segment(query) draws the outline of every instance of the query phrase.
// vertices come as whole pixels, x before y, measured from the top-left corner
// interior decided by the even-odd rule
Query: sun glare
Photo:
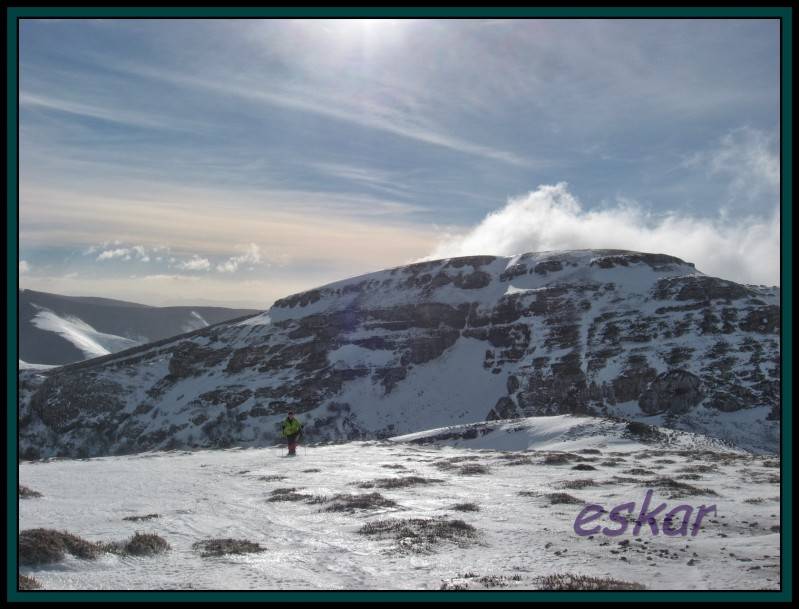
[[[392,37],[398,34],[402,27],[404,21],[393,19],[342,19],[340,20],[331,20],[326,23],[326,29],[335,32],[341,37],[353,41],[358,40],[363,42],[367,42],[371,45],[387,41]]]

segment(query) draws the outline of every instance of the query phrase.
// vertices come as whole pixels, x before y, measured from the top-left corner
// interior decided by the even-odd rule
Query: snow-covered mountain
[[[25,493],[19,507],[21,573],[45,589],[238,589],[524,589],[775,590],[780,588],[780,461],[720,446],[717,441],[687,433],[592,417],[559,415],[473,424],[421,432],[409,437],[301,448],[297,458],[281,458],[281,448],[178,451],[89,459],[22,462],[18,474]],[[42,528],[55,535],[67,532],[91,544],[120,542],[137,534],[163,539],[163,552],[153,555],[85,552],[91,559],[45,554],[29,538],[45,539]],[[574,529],[585,504],[595,504],[607,511],[583,528],[604,527],[617,535]],[[608,512],[632,501],[624,531]],[[208,556],[211,540],[228,540],[217,544],[219,556]]]
[[[286,410],[295,409],[304,423],[307,438],[333,441],[387,437],[437,427],[487,420],[568,413],[616,416],[657,425],[698,432],[756,451],[778,451],[780,404],[779,289],[749,286],[703,275],[691,264],[670,256],[613,250],[526,253],[512,258],[481,256],[423,262],[345,280],[279,300],[267,312],[239,321],[224,323],[172,339],[48,371],[28,371],[20,374],[20,439],[22,455],[102,455],[181,447],[257,446],[274,441]]]
[[[61,365],[121,351],[136,346],[163,339],[217,323],[255,313],[251,310],[214,307],[155,307],[116,300],[90,297],[71,297],[23,289],[19,293],[19,365],[21,369],[30,369],[42,365]]]

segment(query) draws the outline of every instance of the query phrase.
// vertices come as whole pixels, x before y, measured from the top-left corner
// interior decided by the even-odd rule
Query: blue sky
[[[74,294],[122,298],[152,304],[214,303],[265,307],[279,297],[326,282],[427,257],[585,247],[614,247],[665,251],[692,261],[705,272],[751,283],[778,284],[779,22],[770,20],[23,20],[20,30],[20,270],[22,287]]]

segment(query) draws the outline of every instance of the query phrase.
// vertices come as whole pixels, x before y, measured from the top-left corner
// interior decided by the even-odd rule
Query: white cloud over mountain
[[[524,252],[572,249],[605,248],[622,249],[671,254],[693,263],[704,273],[745,283],[779,285],[779,212],[776,206],[768,217],[753,216],[744,220],[711,219],[671,213],[656,215],[646,211],[634,202],[622,201],[612,206],[596,210],[586,210],[577,198],[569,192],[567,184],[563,182],[553,185],[543,185],[528,194],[510,199],[504,207],[487,215],[480,223],[464,233],[446,236],[426,259],[480,254],[511,255]]]

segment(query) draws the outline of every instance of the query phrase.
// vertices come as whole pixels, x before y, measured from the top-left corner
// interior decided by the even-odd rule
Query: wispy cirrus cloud
[[[24,204],[20,208],[21,238],[32,247],[45,247],[55,242],[82,248],[95,256],[108,249],[129,249],[132,242],[144,245],[152,257],[155,248],[167,243],[174,264],[195,254],[217,265],[250,253],[245,245],[238,250],[231,244],[257,244],[260,255],[272,263],[321,264],[343,268],[369,269],[416,257],[429,248],[435,233],[431,226],[414,223],[405,207],[392,212],[389,202],[373,198],[320,192],[284,191],[231,192],[220,189],[199,189],[161,185],[152,194],[136,182],[122,182],[125,195],[119,193],[119,183],[90,193],[75,186],[57,190],[31,185],[21,192]],[[85,248],[98,234],[115,235],[118,239],[101,247]],[[348,247],[340,247],[344,239]]]
[[[24,108],[42,108],[80,116],[87,118],[101,120],[119,124],[163,130],[175,129],[174,121],[166,120],[158,120],[152,114],[134,113],[118,107],[106,105],[93,105],[80,102],[69,101],[59,97],[22,92],[19,96],[19,103]]]
[[[244,254],[237,256],[231,257],[225,262],[220,264],[216,267],[219,272],[230,273],[237,271],[240,266],[246,264],[254,265],[262,263],[262,259],[260,247],[256,243],[251,243],[246,246],[246,250]]]
[[[194,271],[209,271],[211,268],[211,263],[207,258],[201,257],[195,254],[188,260],[176,263],[176,267],[180,269]]]
[[[151,262],[151,254],[157,263],[164,263],[173,268],[184,271],[201,271],[210,272],[214,267],[217,272],[226,273],[236,272],[240,266],[248,264],[253,265],[262,263],[263,259],[260,247],[253,242],[244,247],[244,254],[229,257],[214,266],[209,258],[196,254],[184,255],[154,256],[154,253],[167,252],[173,252],[171,247],[159,246],[148,248],[142,245],[125,245],[121,240],[113,240],[100,245],[93,245],[83,251],[83,255],[92,255],[97,254],[95,260],[99,262],[115,260],[126,262],[136,260],[142,262]],[[171,277],[179,277],[183,275],[155,274],[146,277],[161,279]]]
[[[150,257],[145,248],[140,245],[136,245],[131,248],[132,252],[137,258],[143,262],[150,262]]]
[[[776,203],[779,192],[780,176],[779,138],[774,134],[745,126],[730,131],[722,136],[713,146],[687,156],[682,163],[685,167],[703,170],[710,176],[720,176],[728,180],[727,197],[728,204],[750,204],[756,201],[762,204]]]
[[[147,275],[140,278],[144,281],[163,282],[185,281],[189,281],[193,282],[198,281],[202,278],[196,275],[174,274],[155,274],[151,275]],[[137,277],[133,275],[132,279],[136,279]]]
[[[361,98],[354,102],[349,92],[342,90],[325,90],[320,93],[319,89],[311,84],[299,86],[287,83],[271,82],[265,86],[258,81],[238,82],[229,78],[212,79],[189,75],[148,66],[129,64],[123,68],[134,74],[178,86],[210,92],[227,97],[234,97],[254,103],[265,104],[322,116],[365,128],[377,130],[419,142],[449,149],[456,152],[519,166],[535,166],[536,162],[517,153],[468,140],[449,133],[434,121],[379,102]],[[545,164],[550,162],[538,161]]]
[[[128,261],[131,257],[131,250],[124,248],[119,248],[115,249],[102,251],[96,258],[97,261],[110,260],[116,258],[121,258]]]
[[[138,260],[142,262],[150,262],[150,257],[145,247],[140,245],[134,245],[129,247],[120,247],[102,250],[97,256],[95,260],[100,261],[118,259],[126,261],[133,260]],[[92,246],[86,250],[86,254],[92,254],[99,250],[97,246]],[[117,242],[118,245],[122,244]]]

